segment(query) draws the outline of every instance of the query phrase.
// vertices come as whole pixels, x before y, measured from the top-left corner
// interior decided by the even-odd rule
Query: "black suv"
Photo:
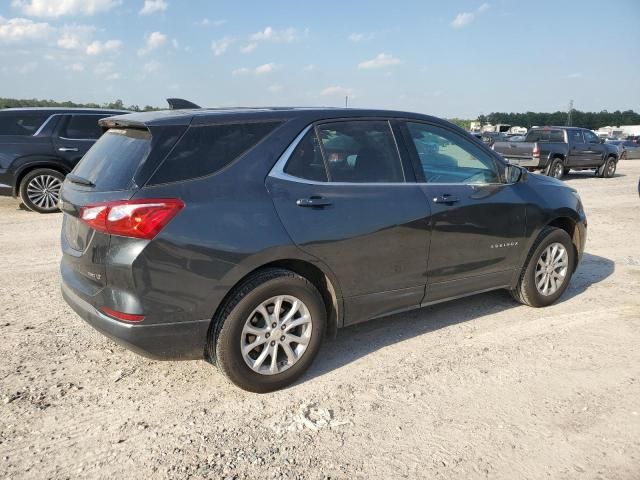
[[[257,392],[271,391],[293,382],[310,365],[326,332],[373,318],[494,289],[508,289],[518,301],[537,308],[551,304],[563,294],[582,254],[586,239],[586,218],[578,193],[556,179],[530,174],[523,168],[507,164],[502,157],[459,128],[434,117],[403,112],[344,109],[247,109],[189,110],[132,114],[100,121],[108,129],[63,183],[61,207],[63,211],[61,276],[63,297],[92,326],[136,352],[158,359],[209,359],[240,387]]]
[[[57,211],[57,203],[60,189],[65,175],[72,170],[79,160],[102,134],[102,129],[98,124],[98,119],[127,112],[118,110],[47,108],[12,108],[0,110],[0,195],[19,197],[25,206],[34,211],[42,213]]]

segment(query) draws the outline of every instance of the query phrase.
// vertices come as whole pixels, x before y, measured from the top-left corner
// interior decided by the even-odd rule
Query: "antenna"
[[[572,126],[572,114],[574,101],[572,100],[570,100],[569,104],[567,120],[567,126]]]

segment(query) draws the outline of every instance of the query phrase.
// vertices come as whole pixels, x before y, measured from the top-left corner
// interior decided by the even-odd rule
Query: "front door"
[[[419,305],[424,295],[429,243],[429,207],[419,186],[414,182],[406,182],[405,170],[411,166],[402,164],[390,125],[386,120],[351,120],[320,124],[307,132],[288,157],[280,160],[266,182],[284,226],[295,243],[328,267],[339,281],[345,305],[345,323],[349,324]]]
[[[453,130],[427,123],[406,122],[404,132],[415,161],[419,175],[423,175],[421,187],[431,206],[432,235],[427,274],[428,280],[425,301],[430,302],[459,296],[470,292],[508,286],[524,247],[525,221],[525,203],[520,194],[518,184],[507,184],[502,181],[497,161],[491,154]]]

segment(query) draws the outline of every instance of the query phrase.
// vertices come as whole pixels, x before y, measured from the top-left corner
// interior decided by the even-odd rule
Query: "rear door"
[[[429,207],[419,186],[415,184],[411,165],[402,163],[390,123],[386,120],[366,120],[331,121],[310,127],[297,139],[277,163],[266,182],[281,220],[292,239],[301,249],[314,256],[331,270],[338,279],[345,302],[345,323],[352,323],[421,304],[424,292],[429,242]]]
[[[404,125],[405,138],[414,159],[418,176],[422,176],[421,187],[430,204],[431,216],[431,243],[427,274],[428,281],[425,301],[430,302],[454,297],[476,291],[507,286],[510,282],[524,247],[525,221],[525,202],[520,191],[521,184],[507,184],[502,181],[498,161],[494,156],[458,133],[443,126],[424,122],[408,122]]]
[[[590,163],[591,153],[589,146],[586,142],[582,130],[570,129],[566,131],[569,146],[569,150],[567,162],[567,165],[574,168],[585,167]]]
[[[53,137],[53,143],[56,154],[66,160],[71,166],[75,166],[78,162],[102,134],[102,129],[98,124],[98,120],[110,116],[105,114],[84,114],[76,114],[64,115]]]

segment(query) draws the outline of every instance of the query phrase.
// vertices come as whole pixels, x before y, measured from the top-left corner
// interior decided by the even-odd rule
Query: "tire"
[[[266,393],[282,388],[294,382],[308,369],[320,348],[326,325],[326,309],[322,297],[314,285],[303,277],[285,269],[268,269],[256,273],[244,282],[231,294],[212,323],[207,342],[207,353],[226,377],[233,383],[244,390],[257,393]],[[279,319],[273,317],[277,298],[282,298]],[[301,304],[292,319],[286,320],[287,314],[293,310],[295,299]],[[308,315],[311,321],[289,329],[290,324],[303,322]],[[258,311],[259,307],[266,305],[266,317]],[[302,343],[297,343],[290,338],[299,338]],[[289,346],[289,351],[285,350],[284,344]],[[244,354],[242,344],[247,348]],[[250,350],[251,345],[258,345]],[[255,335],[251,332],[261,332]]]
[[[554,303],[565,291],[569,283],[575,267],[575,259],[576,255],[572,241],[566,231],[553,227],[545,227],[536,240],[530,251],[516,288],[510,292],[515,300],[523,304],[533,307],[543,307]],[[562,268],[558,266],[552,270],[559,274],[564,271],[564,275],[561,281],[554,286],[553,282],[547,283],[540,280],[545,278],[544,267],[539,264],[545,264],[545,258],[549,258],[549,247],[553,253],[553,247],[561,244],[566,254],[565,261],[556,265],[566,264]],[[547,285],[555,288],[552,292],[550,287],[545,294],[544,290]],[[536,281],[543,284],[541,289],[536,285]],[[556,253],[560,252],[559,248]]]
[[[563,177],[565,168],[563,162],[560,158],[554,158],[549,166],[547,175],[554,178],[559,179]]]
[[[25,175],[20,184],[19,190],[20,200],[29,210],[40,213],[52,213],[58,211],[58,203],[60,192],[65,176],[61,173],[55,170],[46,168],[32,170]]]
[[[605,163],[601,168],[601,178],[610,178],[614,177],[617,166],[617,163],[614,157],[609,157]]]

